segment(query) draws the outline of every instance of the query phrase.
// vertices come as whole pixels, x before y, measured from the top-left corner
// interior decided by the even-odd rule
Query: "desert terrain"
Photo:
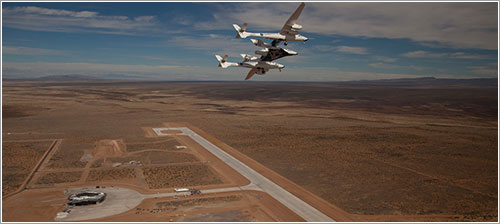
[[[283,82],[154,82],[82,81],[75,82],[3,81],[2,102],[3,121],[2,144],[2,221],[53,221],[56,214],[64,209],[65,192],[68,187],[111,186],[127,187],[142,194],[167,193],[178,187],[205,189],[240,187],[249,184],[247,179],[185,136],[155,136],[151,128],[168,127],[183,124],[272,180],[337,221],[498,221],[498,155],[497,80],[452,80],[418,79],[414,80],[315,83]],[[189,196],[184,198],[168,197],[148,198],[129,211],[93,221],[258,221],[304,221],[264,191],[243,190]],[[178,149],[179,144],[188,148]]]

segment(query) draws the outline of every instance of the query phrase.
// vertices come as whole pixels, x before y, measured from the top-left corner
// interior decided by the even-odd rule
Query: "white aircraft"
[[[235,62],[227,62],[228,54],[223,57],[219,55],[215,55],[217,59],[219,62],[219,67],[226,68],[233,66],[251,68],[245,79],[246,80],[250,79],[254,74],[264,75],[265,73],[271,69],[278,69],[281,71],[285,66],[281,64],[275,63],[277,62],[265,61],[259,59],[261,58],[245,54],[241,54],[242,58],[243,56],[243,61],[239,63]]]
[[[250,36],[253,37],[257,37],[269,39],[273,39],[273,46],[276,46],[279,41],[284,41],[286,46],[288,41],[307,41],[308,38],[299,34],[298,35],[298,31],[302,29],[302,26],[296,23],[302,11],[305,6],[305,3],[301,3],[300,5],[292,15],[286,22],[279,33],[254,33],[246,31],[247,23],[244,23],[241,27],[236,24],[233,25],[237,32],[236,38],[245,38]]]

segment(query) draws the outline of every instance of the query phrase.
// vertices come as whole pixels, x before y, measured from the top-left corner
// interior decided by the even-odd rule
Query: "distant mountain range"
[[[498,82],[498,78],[486,78],[464,79],[453,79],[429,77],[424,77],[420,78],[407,78],[389,79],[369,80],[347,81],[330,81],[325,83],[334,83],[348,85],[420,85],[479,85],[496,86]],[[127,81],[131,81],[133,80],[120,75],[116,75],[112,78],[102,78],[88,75],[70,74],[68,75],[56,75],[44,76],[36,78],[26,79],[14,79],[4,78],[3,81],[91,81],[120,81],[118,80]],[[205,81],[202,80],[198,81],[180,81],[183,82],[220,82],[218,81]],[[134,79],[133,81],[139,82],[143,81],[148,82],[152,80],[146,80]],[[236,81],[233,80],[229,81],[219,81],[222,82],[245,82],[243,81]],[[302,83],[294,81],[290,82],[285,81],[282,83]],[[308,81],[304,83],[316,83]],[[164,82],[172,82],[170,81],[161,81]]]
[[[55,75],[45,76],[33,79],[33,80],[44,81],[87,81],[98,80],[102,80],[104,79],[93,76],[85,75],[72,74],[70,75]]]
[[[23,79],[3,78],[3,81],[94,81],[105,80],[107,79],[99,78],[94,76],[84,75],[74,74],[71,74],[67,75],[55,75],[45,76],[34,78]]]
[[[409,78],[389,79],[371,80],[349,81],[344,82],[351,84],[381,85],[486,85],[493,86],[498,84],[498,78],[485,78],[463,79],[450,79],[446,78],[424,77],[421,78]]]

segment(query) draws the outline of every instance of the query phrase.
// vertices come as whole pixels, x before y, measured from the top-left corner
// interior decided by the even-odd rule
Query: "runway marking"
[[[187,127],[180,127],[176,128],[152,128],[158,136],[171,135],[184,135],[188,136],[200,145],[220,159],[249,180],[253,189],[257,189],[267,193],[307,221],[314,222],[335,222],[331,218],[284,189],[278,185],[254,170],[210,142]],[[175,130],[180,131],[183,133],[170,134],[162,133],[166,130]]]
[[[183,132],[179,133],[163,133],[163,131],[170,130],[177,130],[179,129],[167,128],[153,128],[153,131],[159,136],[163,136],[180,135],[187,135]]]

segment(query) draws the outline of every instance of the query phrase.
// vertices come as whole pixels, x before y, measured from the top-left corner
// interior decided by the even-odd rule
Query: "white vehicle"
[[[256,37],[264,38],[273,40],[273,46],[276,46],[280,41],[284,41],[286,46],[288,41],[307,41],[308,38],[299,34],[298,35],[298,31],[302,29],[302,26],[296,23],[302,11],[305,6],[305,3],[301,3],[300,5],[292,15],[286,22],[282,28],[279,33],[255,33],[246,31],[247,23],[244,23],[241,27],[236,24],[233,25],[237,32],[236,38]]]
[[[188,188],[176,188],[175,187],[174,192],[178,193],[181,192],[188,192],[191,190]]]
[[[264,75],[265,73],[271,69],[278,69],[281,71],[285,66],[281,64],[275,63],[277,62],[265,61],[259,59],[261,58],[245,54],[241,54],[242,58],[243,56],[243,61],[239,63],[235,62],[227,62],[228,54],[223,57],[219,56],[220,55],[215,55],[217,59],[219,62],[219,67],[226,68],[231,66],[251,68],[245,79],[246,80],[250,79],[254,74]]]

